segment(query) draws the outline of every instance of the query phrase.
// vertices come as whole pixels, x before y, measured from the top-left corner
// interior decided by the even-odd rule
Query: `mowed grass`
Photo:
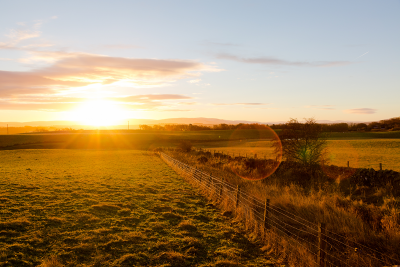
[[[388,169],[398,171],[400,172],[400,139],[363,139],[359,140],[328,140],[328,157],[330,161],[329,164],[339,166],[346,166],[349,161],[350,167],[361,168],[372,168],[379,171],[380,165],[378,164],[382,163],[383,169]],[[253,157],[256,153],[258,158],[276,159],[275,158],[271,145],[271,141],[260,141],[245,140],[241,141],[228,141],[208,143],[197,146],[195,147],[206,149],[212,152],[222,152],[233,156],[242,156]]]
[[[199,195],[160,159],[145,152],[129,150],[16,150],[0,151],[0,266],[115,266],[269,266],[270,262],[260,248],[262,245],[246,237],[238,222],[232,222],[231,218],[222,216],[215,206]]]

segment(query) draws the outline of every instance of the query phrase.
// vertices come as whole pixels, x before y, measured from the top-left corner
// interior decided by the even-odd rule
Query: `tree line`
[[[215,130],[225,130],[248,129],[268,129],[268,128],[285,130],[289,126],[288,123],[276,124],[271,125],[254,123],[248,124],[241,123],[239,124],[220,124],[209,126],[205,125],[193,124],[177,124],[155,125],[139,125],[139,130],[158,131],[192,131]],[[339,132],[356,131],[391,130],[400,130],[400,116],[395,118],[388,119],[386,120],[382,120],[378,122],[364,123],[342,123],[322,124],[318,124],[323,132]]]
[[[382,120],[378,121],[380,122],[360,123],[342,123],[324,124],[320,124],[321,128],[323,132],[337,132],[358,131],[362,131],[385,130],[400,130],[400,117],[390,118],[392,119]],[[284,124],[277,124],[269,125],[273,129],[281,129],[283,130],[290,126],[286,123]]]
[[[60,131],[65,132],[74,131],[74,129],[72,128],[67,127],[63,128],[51,127],[39,127],[29,126],[15,127],[11,126],[9,127],[0,127],[0,135],[7,134],[13,134],[28,133],[33,132],[31,133],[38,132],[49,132]]]
[[[191,124],[177,124],[155,125],[139,125],[139,129],[142,130],[165,131],[192,131],[215,130],[225,130],[248,129],[268,129],[268,125],[255,123],[249,124],[245,124],[241,123],[236,125],[232,124],[221,124],[209,126],[205,125]]]

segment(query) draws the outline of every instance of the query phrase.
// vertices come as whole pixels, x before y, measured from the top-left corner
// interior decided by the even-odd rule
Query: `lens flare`
[[[265,125],[252,126],[252,128],[248,130],[248,125],[243,125],[234,131],[229,138],[228,147],[232,149],[232,151],[236,151],[236,155],[230,163],[231,169],[241,178],[249,180],[262,180],[272,175],[279,166],[282,160],[282,144],[276,132],[269,127]]]

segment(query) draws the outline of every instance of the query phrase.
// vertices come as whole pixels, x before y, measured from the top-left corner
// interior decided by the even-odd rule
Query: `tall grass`
[[[325,181],[321,180],[317,186],[306,186],[297,184],[291,179],[294,175],[291,170],[281,171],[279,176],[274,174],[264,179],[255,181],[239,177],[232,168],[232,161],[214,157],[209,157],[205,160],[199,160],[200,156],[195,153],[183,153],[176,151],[167,151],[171,156],[180,161],[202,170],[234,185],[238,185],[248,194],[262,200],[270,199],[271,205],[288,212],[305,220],[312,225],[316,225],[321,222],[326,223],[326,229],[337,241],[331,242],[349,242],[353,246],[359,247],[365,253],[370,253],[384,261],[390,258],[395,258],[400,264],[400,219],[399,208],[400,198],[393,196],[393,188],[376,188],[370,189],[370,194],[382,200],[383,204],[377,205],[365,203],[361,198],[357,198],[357,194],[362,194],[362,188],[354,187],[353,191],[346,194],[342,189],[340,180]],[[313,256],[298,245],[293,251],[293,242],[276,233],[268,232],[263,234],[267,241],[267,250],[271,249],[276,253],[283,255],[291,255],[286,260],[293,266],[311,266]],[[343,246],[343,250],[338,255],[345,253],[348,266],[356,266],[357,261],[362,262],[363,266],[376,266],[376,262],[365,256],[360,255]],[[256,225],[249,223],[245,215],[239,211],[238,216],[255,232],[261,231]],[[315,242],[314,237],[304,234],[306,241]],[[222,202],[221,207],[227,208],[227,204]],[[239,168],[237,162],[235,168]]]

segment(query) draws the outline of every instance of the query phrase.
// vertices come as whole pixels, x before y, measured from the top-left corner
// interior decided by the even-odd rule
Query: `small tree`
[[[179,145],[178,147],[181,151],[186,152],[190,152],[192,150],[192,146],[191,142],[186,140],[182,140]]]
[[[286,123],[284,128],[279,135],[280,143],[277,139],[273,144],[276,154],[282,153],[282,156],[288,161],[292,161],[300,163],[308,169],[317,164],[323,163],[325,160],[325,149],[327,145],[327,142],[323,135],[322,126],[316,122],[314,118],[305,119],[305,123],[301,123],[296,119],[291,119]]]

